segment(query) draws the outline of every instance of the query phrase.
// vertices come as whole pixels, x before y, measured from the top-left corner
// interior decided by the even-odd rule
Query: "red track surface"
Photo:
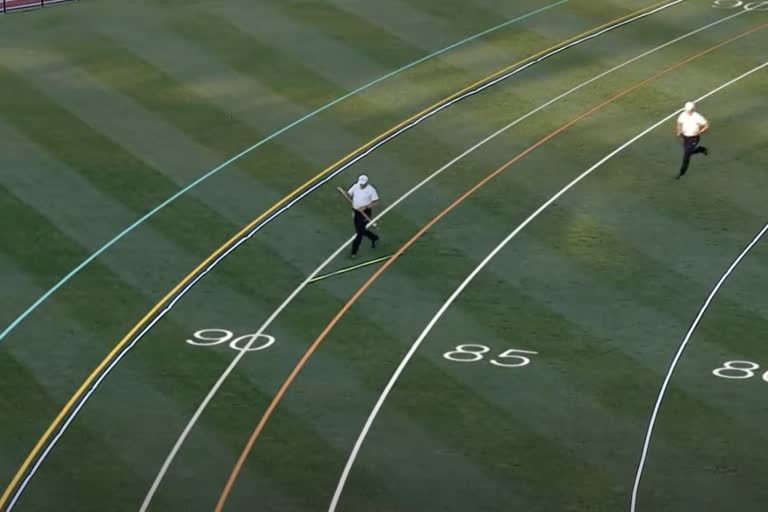
[[[44,5],[52,5],[66,0],[0,0],[0,13],[3,9],[3,7],[8,11],[24,9],[26,8],[41,7]]]
[[[41,0],[5,0],[4,5],[7,10],[27,8],[37,6],[41,6],[42,3]]]

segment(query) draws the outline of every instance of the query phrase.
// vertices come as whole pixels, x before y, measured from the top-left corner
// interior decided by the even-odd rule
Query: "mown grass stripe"
[[[0,410],[6,411],[7,417],[0,425],[0,429],[3,433],[3,439],[21,440],[33,429],[32,418],[55,414],[56,401],[41,383],[38,377],[13,355],[9,350],[0,351],[0,373],[4,381],[23,388],[25,392],[0,393]],[[0,471],[12,474],[14,461],[24,457],[23,449],[20,449],[19,443],[9,443],[0,450]]]
[[[19,132],[42,147],[53,157],[75,170],[101,190],[133,210],[142,211],[176,189],[176,185],[157,170],[91,126],[40,91],[37,84],[0,64],[0,83],[2,87],[15,93],[0,95],[0,116]],[[143,188],[134,187],[135,182],[142,182]],[[47,127],[41,131],[40,126]]]
[[[50,49],[72,64],[81,68],[104,84],[122,93],[165,120],[202,145],[221,155],[232,154],[249,141],[261,138],[262,134],[250,125],[236,118],[193,91],[167,73],[107,36],[93,32],[85,32]]]
[[[251,76],[263,83],[281,95],[306,108],[316,108],[316,105],[328,102],[344,94],[344,87],[320,75],[306,64],[301,62],[282,50],[264,42],[244,31],[230,20],[216,13],[210,12],[203,17],[193,16],[174,17],[167,22],[169,28],[198,47],[207,51],[245,76]],[[367,110],[371,110],[365,99],[357,97],[351,100]]]
[[[645,254],[585,216],[573,218],[553,208],[548,215],[555,221],[548,224],[548,230],[538,230],[529,234],[561,252],[564,256],[580,265],[583,269],[608,282],[618,290],[631,290],[632,299],[641,304],[661,309],[683,321],[686,313],[679,311],[677,305],[695,302],[696,296],[701,296],[701,284],[669,267],[667,262],[657,260]],[[763,320],[753,312],[739,306],[736,302],[723,299],[724,304],[736,315],[737,323],[752,322],[759,324]]]
[[[0,96],[0,114],[6,122],[26,138],[43,148],[49,155],[72,169],[109,198],[125,206],[132,212],[144,210],[148,206],[176,189],[176,185],[169,178],[111,140],[38,90],[38,85],[0,65],[0,83],[17,93]],[[182,252],[195,254],[209,249],[210,239],[230,233],[236,224],[202,200],[188,196],[174,204],[172,215],[158,215],[153,219],[152,227],[160,232],[169,240],[184,248]],[[66,265],[53,264],[65,254],[52,248],[44,252],[49,257],[33,259],[43,264],[47,281],[40,283],[46,286],[56,281],[56,277],[82,260],[69,258]],[[296,269],[262,243],[252,249],[273,264],[280,263],[276,268],[291,269],[284,278],[292,279],[299,275]],[[236,269],[227,270],[222,276],[228,284],[242,289],[242,282],[237,273],[244,271],[239,264]],[[28,112],[40,112],[48,129],[40,130],[40,120]],[[208,238],[198,236],[201,230],[209,234]],[[25,224],[13,224],[24,229]],[[44,243],[44,238],[35,238]],[[134,186],[137,181],[142,187]],[[80,257],[88,256],[86,251]],[[26,247],[22,244],[15,247]]]
[[[195,16],[173,18],[167,25],[178,35],[196,47],[225,63],[240,74],[260,84],[276,95],[286,98],[294,104],[307,108],[314,108],[319,104],[344,93],[341,77],[335,80],[333,70],[324,71],[321,65],[312,66],[299,60],[300,50],[293,51],[262,40],[245,31],[233,21],[219,14],[211,13],[202,18]],[[333,123],[352,129],[356,133],[367,137],[398,121],[392,115],[393,105],[389,102],[370,95],[349,98],[344,104],[333,111]],[[456,78],[462,82],[468,82],[468,73],[463,73]],[[375,70],[364,74],[378,73],[377,65]],[[359,51],[355,49],[351,54],[358,55]]]
[[[86,250],[111,234],[113,224],[133,217],[132,213],[71,169],[47,155],[46,151],[2,122],[0,126],[0,137],[13,147],[11,158],[17,155],[25,164],[21,169],[13,164],[0,181],[32,211],[45,218],[61,232]],[[131,247],[143,247],[152,252],[152,260],[141,263],[148,253],[127,247],[105,260],[119,273],[121,278],[150,295],[166,288],[179,268],[193,268],[200,250],[207,251],[210,240],[223,231],[228,233],[240,217],[232,217],[214,201],[201,197],[202,205],[190,205],[191,211],[186,213],[184,206],[191,197],[154,219],[148,229],[134,235]],[[296,262],[286,258],[284,251],[269,240],[261,239],[244,248],[246,260],[235,259],[210,283],[223,300],[234,304],[242,300],[258,311],[271,309],[280,298],[279,291],[265,283],[266,277],[291,281],[301,277],[302,273]],[[15,230],[9,229],[0,233],[3,246],[12,244],[23,252],[41,254],[34,260],[46,264],[46,280],[40,282],[44,286],[55,280],[56,274],[68,268],[57,264],[55,247],[49,247],[42,233],[39,237],[30,234],[30,239],[24,244],[8,239]],[[71,293],[84,292],[81,286],[73,286]],[[312,230],[301,235],[312,241]],[[184,217],[180,223],[174,215],[180,211]],[[242,279],[242,275],[255,275],[259,278]],[[25,224],[15,224],[23,233]],[[215,208],[216,212],[206,210],[205,205]],[[122,310],[123,304],[118,302],[115,307]],[[102,298],[109,303],[109,295]],[[78,197],[74,202],[68,197]],[[200,236],[201,229],[206,236]]]
[[[469,29],[476,24],[484,25],[496,23],[500,15],[492,11],[488,10],[483,7],[464,0],[399,0],[409,5],[414,9],[428,14],[443,20],[450,25],[462,30],[466,29],[469,24]]]
[[[361,17],[341,9],[330,3],[322,3],[302,0],[278,2],[277,8],[294,18],[300,20],[341,43],[347,45],[353,45],[354,49],[362,52],[368,57],[388,68],[394,68],[402,65],[403,60],[411,61],[419,58],[423,51],[407,43],[401,38]]]

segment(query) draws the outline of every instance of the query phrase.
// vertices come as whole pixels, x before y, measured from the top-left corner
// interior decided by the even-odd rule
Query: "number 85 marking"
[[[478,362],[484,359],[484,355],[491,351],[488,346],[477,344],[464,344],[456,346],[455,350],[444,353],[443,357],[448,360],[461,363],[471,363]],[[538,352],[515,349],[510,349],[505,351],[489,361],[492,365],[509,368],[517,368],[526,366],[531,363],[531,359],[521,354],[534,355],[538,355]],[[498,359],[505,360],[506,362],[499,361]]]

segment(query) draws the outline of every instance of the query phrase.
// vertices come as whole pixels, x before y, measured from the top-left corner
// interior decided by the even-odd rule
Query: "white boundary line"
[[[376,222],[427,183],[482,146],[516,125],[558,101],[610,74],[636,61],[695,34],[736,17],[745,13],[740,12],[702,27],[631,59],[600,74],[535,109],[495,132],[470,148],[449,162],[413,187],[371,220]],[[160,469],[147,494],[140,508],[140,512],[146,512],[155,494],[182,445],[206,408],[231,373],[240,362],[247,352],[243,351],[234,358],[208,393],[180,435]],[[342,252],[353,241],[354,237],[350,237],[303,281],[267,319],[256,333],[261,335],[303,289]],[[153,323],[146,327],[151,328]],[[172,302],[169,307],[173,306]]]
[[[433,327],[445,312],[466,287],[487,264],[518,234],[547,208],[574,186],[598,168],[638,140],[679,114],[681,110],[677,110],[619,147],[568,184],[541,206],[505,238],[469,275],[458,287],[430,321],[409,350],[393,374],[373,408],[356,441],[341,475],[328,510],[330,512],[335,511],[352,467],[371,427],[384,402],[407,365]],[[702,101],[729,86],[768,66],[767,62],[722,85],[695,101]]]
[[[642,450],[633,486],[630,507],[630,512],[635,512],[639,487],[646,461],[656,420],[662,404],[663,399],[675,369],[702,318],[722,286],[730,275],[752,249],[768,231],[768,224],[766,224],[750,243],[739,255],[725,272],[712,290],[699,311],[673,359],[661,387],[651,415]]]

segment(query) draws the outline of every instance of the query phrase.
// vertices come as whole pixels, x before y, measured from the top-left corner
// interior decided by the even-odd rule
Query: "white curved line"
[[[335,511],[352,467],[371,427],[384,402],[407,365],[423,341],[440,318],[478,273],[520,232],[546,209],[569,190],[586,177],[622,151],[661,125],[667,122],[679,114],[681,110],[677,110],[619,147],[564,187],[541,206],[508,235],[469,275],[458,287],[430,321],[409,350],[393,374],[373,408],[356,441],[341,475],[328,510],[330,512]],[[700,102],[733,84],[768,66],[767,62],[720,86],[695,101]]]
[[[768,224],[766,224],[734,261],[722,276],[710,293],[700,310],[683,340],[671,363],[660,390],[652,412],[645,438],[633,486],[630,507],[631,512],[635,512],[639,487],[648,453],[655,423],[665,394],[673,373],[700,321],[718,292],[727,279],[743,259],[768,231]]]

